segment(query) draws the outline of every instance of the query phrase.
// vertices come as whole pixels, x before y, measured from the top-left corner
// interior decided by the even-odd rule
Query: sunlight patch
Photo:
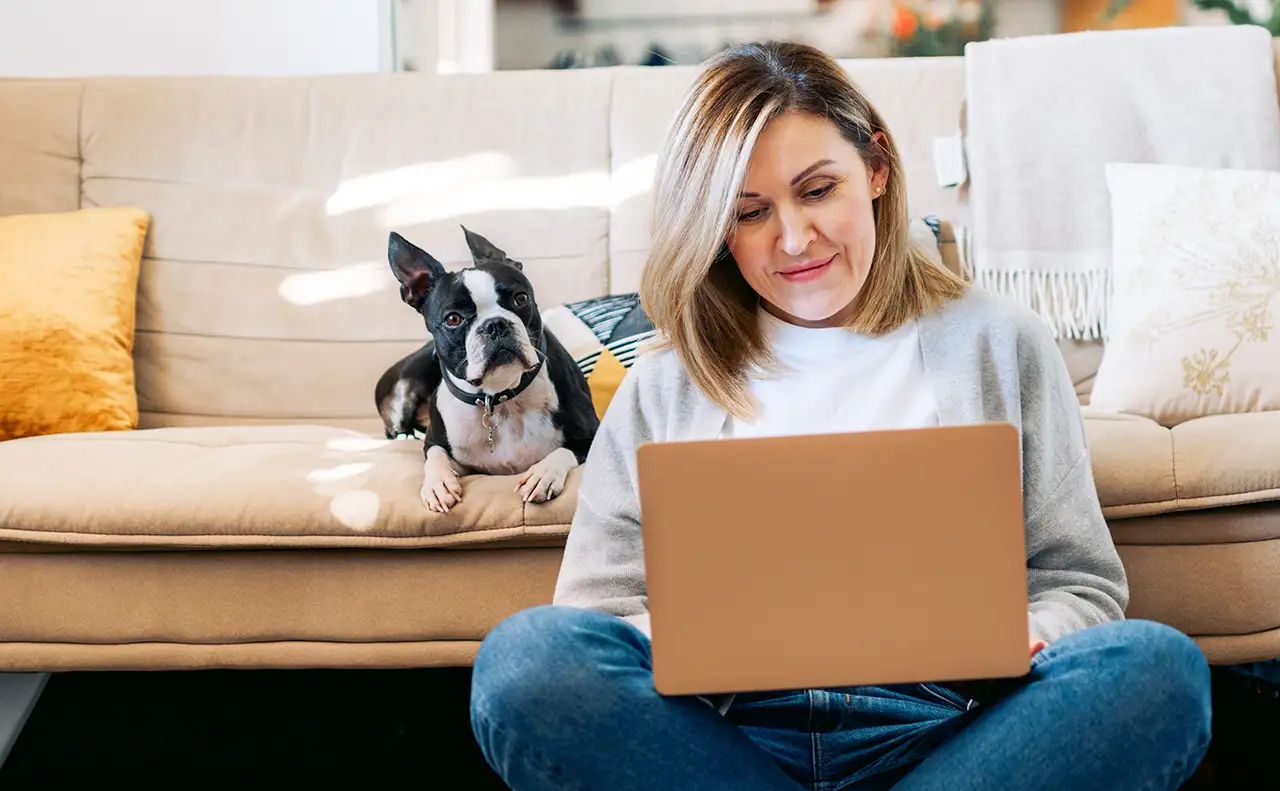
[[[326,202],[326,213],[330,216],[386,205],[398,201],[452,191],[470,182],[483,182],[508,177],[513,169],[514,162],[511,155],[496,151],[486,151],[437,162],[426,162],[361,176],[344,181]]]
[[[376,523],[380,508],[380,497],[376,492],[365,490],[341,492],[333,498],[330,504],[330,512],[340,523],[354,530],[363,531],[370,529]]]
[[[657,155],[653,154],[624,163],[613,174],[611,181],[611,200],[614,208],[629,199],[643,195],[651,189],[655,178]]]
[[[352,463],[337,466],[332,468],[314,470],[306,476],[308,481],[315,484],[328,483],[345,480],[369,471],[373,468],[373,463]]]
[[[510,178],[506,179],[469,181],[451,190],[398,201],[387,206],[382,217],[383,223],[391,227],[414,224],[472,214],[506,210],[550,210],[609,206],[612,198],[610,175],[600,170],[558,176]]]
[[[353,452],[358,452],[375,450],[390,444],[393,440],[381,439],[365,436],[353,436],[330,440],[326,444],[326,448],[330,450]]]
[[[280,295],[291,304],[303,306],[349,298],[363,297],[396,287],[395,279],[385,262],[370,261],[352,264],[333,269],[297,273],[284,277],[278,289]]]

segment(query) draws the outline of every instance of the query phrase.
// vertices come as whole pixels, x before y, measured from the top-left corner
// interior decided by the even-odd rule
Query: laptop
[[[1029,673],[1027,581],[1019,438],[1013,425],[989,424],[820,435],[643,444],[638,450],[639,492],[655,689],[666,696],[1009,678]]]

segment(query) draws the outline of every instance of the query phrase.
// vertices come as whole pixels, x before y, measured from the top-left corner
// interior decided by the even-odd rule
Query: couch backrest
[[[653,161],[664,130],[696,70],[688,67],[511,72],[443,77],[413,74],[313,78],[114,78],[0,81],[0,162],[0,214],[57,211],[100,205],[135,205],[153,215],[140,278],[135,355],[141,426],[313,421],[376,430],[372,388],[383,369],[426,339],[422,322],[398,297],[385,257],[387,233],[396,229],[454,268],[468,261],[460,223],[485,235],[527,266],[543,305],[635,290],[647,246],[649,190]],[[932,140],[957,131],[964,76],[962,59],[850,60],[846,66],[884,113],[905,155],[913,213],[955,216],[956,195],[935,185]]]
[[[142,425],[313,421],[366,426],[375,418],[371,387],[385,367],[426,339],[421,319],[399,301],[386,260],[387,232],[396,228],[449,265],[462,266],[467,257],[459,222],[481,232],[525,262],[545,302],[585,298],[608,292],[607,268],[610,74],[576,71],[449,77],[390,75],[312,79],[106,79],[56,83],[0,82],[0,117],[32,119],[0,130],[0,212],[9,213],[116,204],[139,205],[153,215],[139,287],[135,356]]]

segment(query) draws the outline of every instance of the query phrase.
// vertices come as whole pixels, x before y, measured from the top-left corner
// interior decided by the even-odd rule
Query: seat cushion
[[[1113,519],[1251,503],[1280,500],[1280,411],[1212,416],[1186,421],[1170,429],[1146,418],[1084,407],[1085,426],[1091,450],[1095,482],[1106,517]]]
[[[327,546],[341,547],[499,545],[553,545],[563,541],[572,519],[581,469],[572,472],[562,495],[548,504],[522,504],[510,477],[466,476],[462,503],[446,515],[429,513],[418,499],[423,470],[420,440],[388,441],[341,428],[302,425],[174,428],[32,437],[0,443],[0,541],[115,546],[216,547]],[[1084,409],[1096,483],[1106,516],[1111,520],[1190,510],[1280,500],[1280,412],[1214,416],[1188,421],[1170,429],[1144,418]]]
[[[532,546],[561,544],[571,521],[580,471],[573,471],[561,496],[547,504],[524,504],[516,493],[514,477],[464,476],[462,502],[447,514],[431,514],[419,500],[423,459],[420,440],[389,441],[338,428],[308,426],[172,428],[101,434],[68,434],[26,438],[0,444],[0,541],[117,547],[247,548],[252,547],[435,547],[473,545]]]

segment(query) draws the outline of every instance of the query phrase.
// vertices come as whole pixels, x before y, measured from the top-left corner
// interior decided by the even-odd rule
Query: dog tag
[[[494,444],[494,415],[491,403],[486,403],[481,419],[482,425],[486,428],[487,434],[487,442],[489,451],[492,455],[495,449]]]

